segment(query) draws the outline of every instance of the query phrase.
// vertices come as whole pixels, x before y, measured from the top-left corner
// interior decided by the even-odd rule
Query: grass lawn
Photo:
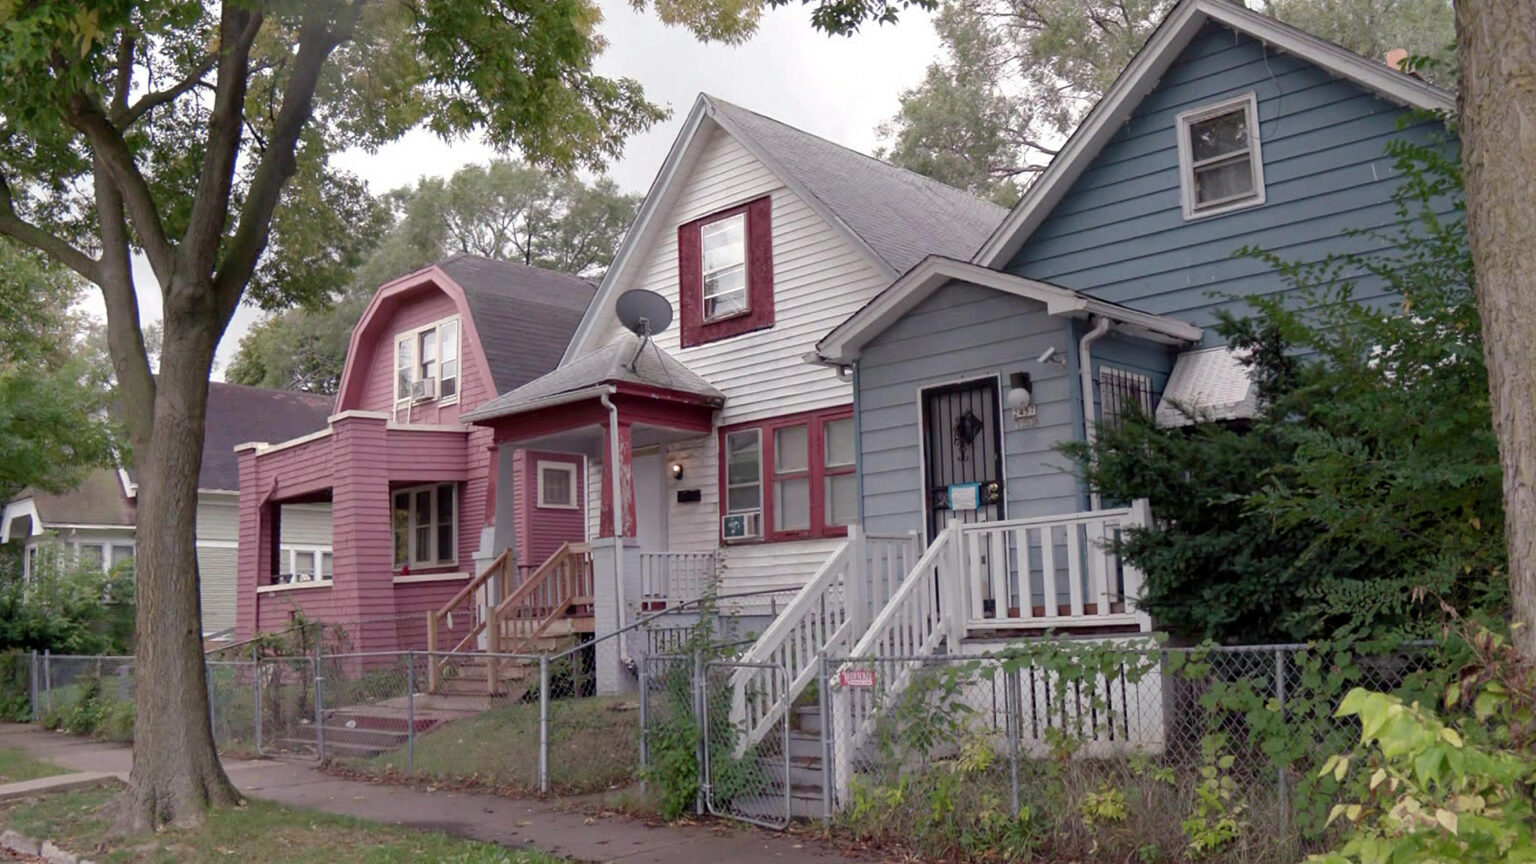
[[[306,862],[313,864],[389,864],[425,861],[447,864],[557,864],[561,860],[541,853],[510,850],[500,846],[457,839],[442,833],[412,830],[254,801],[243,807],[213,811],[202,829],[191,831],[168,829],[150,836],[115,840],[108,855],[100,852],[110,821],[103,809],[116,792],[102,789],[18,801],[0,805],[0,823],[39,839],[52,839],[70,851],[115,864],[226,864],[231,861]]]
[[[66,770],[46,762],[35,759],[18,750],[0,747],[0,785],[29,780],[66,773]]]
[[[416,776],[448,780],[452,779],[477,781],[523,794],[536,794],[538,775],[538,704],[513,704],[447,724],[417,739],[415,747]],[[549,768],[552,794],[575,795],[604,791],[631,783],[639,764],[639,711],[619,709],[634,706],[634,696],[554,700],[551,704]],[[406,773],[407,755],[405,749],[351,762],[352,767],[371,773]]]

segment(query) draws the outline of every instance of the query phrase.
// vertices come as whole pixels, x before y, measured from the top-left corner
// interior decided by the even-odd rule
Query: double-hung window
[[[726,429],[721,433],[723,514],[753,520],[731,526],[760,525],[762,530],[723,536],[725,540],[784,540],[839,536],[857,519],[858,492],[853,421],[848,407],[796,415]]]
[[[396,377],[395,398],[397,405],[434,400],[442,404],[457,402],[461,374],[459,334],[460,328],[458,318],[452,318],[400,334],[396,337],[395,366]]]
[[[539,460],[537,464],[538,477],[537,481],[538,499],[538,507],[546,509],[577,509],[579,506],[577,498],[577,483],[578,469],[575,463]]]
[[[1183,113],[1177,119],[1183,213],[1186,219],[1212,215],[1264,203],[1265,197],[1256,95],[1250,94]]]
[[[680,341],[684,349],[774,326],[772,219],[772,198],[767,195],[678,226],[678,266]]]
[[[395,490],[393,494],[394,561],[397,568],[410,566],[425,567],[454,566],[457,562],[457,485],[448,483]]]

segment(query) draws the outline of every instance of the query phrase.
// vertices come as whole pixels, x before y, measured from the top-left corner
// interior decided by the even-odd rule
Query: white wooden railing
[[[676,607],[697,600],[704,595],[715,576],[716,558],[714,552],[642,552],[640,556],[640,582],[641,588],[639,613],[643,614]]]
[[[740,667],[732,678],[732,721],[746,731],[737,748],[743,752],[766,735],[817,675],[822,652],[834,658],[846,655],[898,589],[916,556],[919,541],[915,535],[865,535],[856,527],[851,527],[848,540],[841,544],[741,659],[742,664],[762,664]]]
[[[1112,546],[1121,529],[1148,524],[1151,516],[1146,501],[1138,501],[1132,507],[1056,516],[965,525],[961,527],[958,581],[965,587],[965,626],[968,631],[1020,630],[1092,626],[1134,627],[1142,631],[1150,630],[1150,618],[1135,607],[1143,582],[1143,574],[1121,561]]]

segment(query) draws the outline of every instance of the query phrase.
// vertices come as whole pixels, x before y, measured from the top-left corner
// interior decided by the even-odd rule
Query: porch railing
[[[551,629],[555,622],[570,615],[575,607],[592,606],[594,589],[591,550],[586,544],[567,542],[548,559],[521,586],[490,612],[488,652],[520,654]]]
[[[960,530],[959,582],[967,589],[964,604],[967,630],[1021,630],[1084,626],[1133,626],[1142,631],[1150,630],[1150,618],[1134,606],[1144,581],[1141,572],[1121,561],[1112,547],[1121,530],[1150,523],[1148,502],[1138,501],[1130,507],[1057,516],[964,525]]]
[[[850,527],[849,539],[840,545],[748,651],[732,678],[732,719],[747,731],[737,749],[744,751],[770,731],[817,675],[820,655],[825,652],[835,656],[846,654],[858,641],[877,614],[899,590],[919,545],[915,535],[865,535],[856,527]]]
[[[451,616],[473,598],[485,592],[494,592],[494,597],[505,597],[511,590],[516,577],[516,562],[508,548],[440,608],[427,613],[427,636],[428,650],[432,652],[445,651],[458,652],[475,643],[486,627],[485,610],[493,606],[492,597],[481,597],[469,605],[468,611],[471,616],[471,629],[451,649],[440,646],[440,629],[450,626]],[[431,687],[437,688],[435,663],[431,673]]]
[[[640,613],[660,611],[692,602],[703,596],[715,578],[716,557],[713,552],[666,552],[642,552],[640,556]]]

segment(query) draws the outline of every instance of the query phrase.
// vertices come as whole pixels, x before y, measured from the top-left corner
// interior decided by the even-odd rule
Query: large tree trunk
[[[1458,0],[1455,4],[1461,72],[1461,128],[1468,222],[1489,375],[1493,415],[1503,469],[1506,528],[1516,645],[1527,658],[1536,658],[1536,252],[1536,77],[1536,0]]]
[[[239,796],[220,766],[212,734],[202,646],[195,530],[209,368],[222,327],[197,327],[171,318],[193,314],[167,303],[164,356],[153,407],[152,432],[146,450],[138,456],[140,479],[137,513],[136,715],[133,763],[129,787],[120,801],[119,828],[136,833],[149,831],[166,822],[187,827],[201,822],[209,805],[237,804]],[[142,411],[149,406],[136,405],[127,409]]]

